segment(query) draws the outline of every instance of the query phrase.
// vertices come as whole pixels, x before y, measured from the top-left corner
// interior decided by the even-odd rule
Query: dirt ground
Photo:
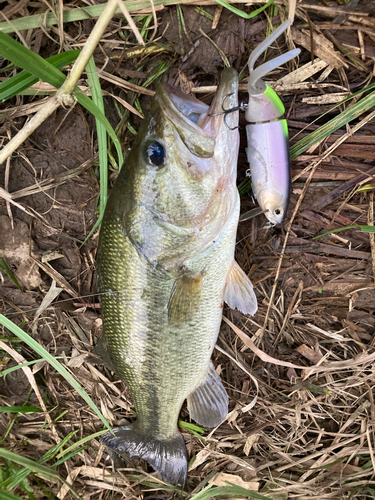
[[[255,354],[227,322],[223,322],[213,360],[219,369],[230,400],[228,419],[217,429],[205,432],[202,439],[184,429],[183,434],[191,463],[185,492],[171,491],[155,479],[156,474],[143,463],[123,473],[116,472],[96,437],[57,469],[61,477],[69,479],[83,499],[151,499],[190,498],[210,482],[222,487],[227,480],[273,499],[363,499],[375,497],[374,464],[374,402],[375,250],[374,235],[352,229],[313,240],[320,233],[348,225],[374,225],[373,190],[356,191],[363,179],[373,182],[375,151],[375,123],[373,118],[323,159],[328,148],[350,130],[345,126],[292,161],[293,185],[288,215],[282,226],[268,227],[264,214],[239,224],[236,258],[254,285],[260,309],[253,318],[226,307],[224,315],[267,355],[281,361],[281,365]],[[21,292],[5,273],[1,273],[0,312],[27,331],[54,356],[59,356],[113,426],[134,418],[130,396],[124,385],[109,370],[83,362],[101,333],[100,303],[97,296],[95,267],[97,232],[82,245],[97,219],[100,180],[94,119],[79,105],[58,109],[0,168],[0,185],[13,195],[11,205],[0,197],[0,252],[21,285]],[[285,19],[285,4],[275,11],[247,20],[215,5],[168,6],[157,12],[158,28],[153,44],[160,49],[147,56],[134,56],[135,36],[115,17],[95,54],[95,64],[109,74],[141,86],[163,66],[162,74],[147,87],[153,90],[160,79],[185,90],[218,85],[223,65],[222,53],[239,72],[245,67],[249,53],[265,38],[267,28]],[[375,55],[374,3],[352,0],[350,14],[342,15],[343,2],[310,1],[298,5],[294,28],[287,40],[283,35],[267,52],[268,60],[291,48],[292,41],[303,50],[299,58],[266,77],[274,83],[318,57],[326,62],[326,66],[292,88],[280,92],[286,111],[292,145],[345,110],[351,102],[332,110],[334,101],[326,98],[340,92],[354,92],[373,82]],[[41,362],[33,372],[53,424],[46,426],[43,413],[19,414],[0,413],[0,432],[3,448],[39,461],[44,453],[70,432],[77,432],[67,446],[103,429],[102,423],[86,404],[51,366]],[[45,58],[62,50],[76,48],[85,41],[95,23],[95,19],[63,24],[63,32],[56,27],[24,31],[30,48]],[[116,105],[111,95],[117,95],[134,105],[138,96],[105,76],[100,79],[105,95],[106,115],[116,129],[126,155],[141,119]],[[32,105],[45,98],[38,94],[17,96],[0,105],[0,138],[4,145],[25,123]],[[39,403],[22,369],[0,379],[0,407]],[[29,476],[27,480],[34,497],[20,487],[12,492],[20,498],[74,498],[64,486]],[[11,9],[10,20],[35,13],[43,2],[23,2],[17,11],[16,2],[6,1],[2,10]],[[241,114],[241,144],[238,168],[238,184],[247,178],[245,119]],[[62,292],[33,324],[35,312],[55,280]],[[39,358],[30,348],[13,342],[8,343],[28,361]],[[242,213],[256,206],[250,190],[241,195]],[[324,50],[333,34],[338,60],[327,59]],[[320,363],[327,370],[314,373],[291,367],[287,363],[307,367]],[[0,370],[16,365],[9,355],[1,350]],[[153,96],[139,93],[140,108],[146,113]],[[311,51],[309,24],[319,28]],[[197,97],[209,103],[213,93],[197,93]],[[181,420],[190,422],[186,406],[182,407]],[[12,335],[4,329],[0,340],[8,342]],[[110,186],[118,172],[111,163]],[[367,116],[366,112],[350,123],[351,127]],[[76,1],[70,8],[84,6],[90,2]],[[340,45],[351,51],[349,56],[338,49]],[[142,13],[137,21],[140,26],[146,15]],[[219,19],[216,27],[212,28],[214,15]],[[252,10],[240,3],[242,11]]]

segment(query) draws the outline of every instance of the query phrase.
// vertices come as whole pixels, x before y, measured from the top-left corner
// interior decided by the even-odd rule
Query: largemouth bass
[[[110,194],[101,227],[98,252],[98,271],[104,332],[100,344],[106,351],[104,356],[112,368],[130,389],[137,416],[135,423],[116,428],[104,435],[101,442],[118,454],[143,458],[169,483],[184,485],[187,473],[187,455],[185,445],[177,426],[179,413],[186,398],[191,418],[204,427],[215,427],[225,419],[228,409],[228,398],[219,376],[210,361],[221,323],[224,300],[244,313],[254,314],[258,306],[250,280],[233,259],[239,212],[239,196],[236,186],[236,172],[239,143],[238,131],[228,129],[221,116],[210,116],[220,111],[223,98],[230,93],[231,106],[237,105],[238,78],[235,69],[225,69],[211,108],[171,87],[158,86],[148,119],[142,123],[135,142]],[[231,128],[238,124],[238,113],[232,113],[227,122]]]

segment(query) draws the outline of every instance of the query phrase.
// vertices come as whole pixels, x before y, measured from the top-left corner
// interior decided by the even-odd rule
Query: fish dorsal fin
[[[203,272],[198,275],[194,276],[187,274],[183,275],[175,281],[168,304],[168,316],[169,322],[174,324],[179,323],[185,323],[190,320],[194,313],[198,310],[201,298]]]
[[[208,373],[203,381],[187,399],[187,404],[189,413],[192,419],[202,426],[210,428],[215,427],[224,421],[228,412],[228,397],[219,375],[216,371],[212,362],[210,362]]]
[[[258,307],[256,298],[251,281],[237,263],[238,262],[234,261],[227,275],[224,299],[227,304],[232,308],[237,308],[241,313],[254,315],[256,312]]]

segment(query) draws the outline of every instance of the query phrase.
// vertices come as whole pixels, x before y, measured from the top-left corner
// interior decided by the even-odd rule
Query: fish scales
[[[187,472],[187,458],[185,446],[177,426],[179,413],[186,397],[191,417],[206,427],[218,425],[226,416],[228,404],[226,392],[210,361],[219,330],[224,302],[245,312],[255,313],[256,301],[250,281],[234,262],[234,251],[239,212],[239,197],[236,185],[236,167],[239,141],[238,132],[223,125],[223,116],[211,117],[212,112],[219,108],[224,95],[233,92],[233,105],[237,100],[237,73],[232,69],[224,71],[216,99],[208,112],[205,105],[170,88],[169,95],[159,86],[148,120],[141,126],[135,143],[110,194],[101,227],[98,254],[98,271],[104,332],[102,347],[106,349],[112,368],[129,387],[137,414],[136,422],[116,429],[102,438],[103,443],[118,454],[144,458],[157,470],[163,479],[171,483],[184,484]],[[238,114],[232,115],[232,126],[238,122]]]

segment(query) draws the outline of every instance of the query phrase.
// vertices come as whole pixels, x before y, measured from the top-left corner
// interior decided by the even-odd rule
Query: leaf
[[[4,406],[0,406],[0,413],[28,413],[26,414],[33,413],[39,413],[43,411],[39,408],[32,406],[27,406],[23,405],[25,406],[16,406],[10,407]]]
[[[96,118],[96,122],[99,154],[100,180],[100,203],[99,212],[101,216],[104,212],[107,200],[108,182],[108,167],[107,144],[107,139],[106,130],[104,126],[98,118]],[[91,90],[92,99],[93,101],[104,115],[104,106],[101,87],[97,71],[93,57],[91,57],[86,67],[88,79]]]
[[[56,458],[60,459],[62,457],[71,451],[85,443],[102,435],[106,432],[108,431],[104,430],[103,430],[96,433],[90,435],[72,444],[71,446],[64,450],[59,453]]]
[[[352,226],[347,226],[339,228],[333,229],[329,231],[314,237],[313,239],[317,239],[330,234],[350,229],[354,229],[367,233],[375,233],[375,226],[367,225],[350,225]]]
[[[2,491],[1,492],[1,500],[23,500],[22,498],[12,494],[8,492]]]
[[[49,83],[59,89],[63,84],[65,80],[65,75],[49,62],[25,47],[20,43],[8,36],[0,32],[0,54],[16,65],[29,72],[37,78]],[[103,125],[110,136],[116,148],[118,156],[119,166],[122,166],[123,161],[123,157],[120,143],[112,127],[102,111],[89,97],[83,94],[77,86],[75,96],[78,102],[94,115],[97,120]]]
[[[185,429],[191,432],[193,431],[196,433],[203,434],[207,431],[201,427],[197,425],[179,420],[178,422],[178,426],[183,429]]]
[[[269,0],[265,5],[254,11],[249,14],[248,14],[237,8],[227,3],[223,0],[216,0],[214,1],[226,8],[232,12],[245,19],[250,19],[256,16],[266,9],[268,7],[273,4],[275,0]]]
[[[47,351],[43,347],[24,331],[0,313],[0,323],[11,331],[15,335],[23,340],[27,345],[33,349],[55,368],[67,381],[87,403],[108,429],[112,431],[108,422],[87,393],[68,371]]]
[[[271,498],[235,485],[228,483],[231,486],[213,487],[209,486],[197,494],[190,498],[190,500],[207,500],[223,495],[230,495],[230,497],[235,498],[239,496],[239,495],[246,498],[253,498],[261,500],[272,500]]]
[[[291,159],[294,159],[314,145],[318,143],[340,128],[361,115],[375,106],[375,93],[374,91],[345,110],[337,116],[323,125],[313,132],[299,141],[290,148]],[[337,107],[356,96],[375,88],[375,84],[371,84],[371,85],[353,94],[330,109],[327,113],[332,111]],[[318,118],[321,118],[323,115]]]
[[[9,460],[18,464],[24,467],[37,474],[39,474],[55,482],[60,481],[68,487],[76,499],[80,500],[80,498],[70,485],[53,469],[50,467],[45,466],[39,463],[17,454],[4,449],[0,449],[0,457]],[[1,491],[0,499],[2,500],[3,491]],[[24,473],[27,471],[19,471]]]
[[[45,361],[42,357],[41,359],[33,360],[25,363],[19,364],[15,366],[1,371],[0,373],[0,377],[4,377],[10,373],[19,369],[23,367],[28,366]],[[19,342],[22,342],[22,340],[17,338],[16,340]],[[64,357],[60,356],[62,357],[56,357],[56,359],[61,359]],[[6,340],[0,337],[0,340],[6,341]]]
[[[0,102],[3,102],[22,92],[39,81],[39,79],[25,70],[0,83]],[[81,50],[73,50],[51,56],[45,60],[57,68],[61,68],[73,62],[78,56]]]
[[[4,449],[0,449],[0,457],[4,458],[4,459],[12,461],[22,466],[27,468],[36,473],[40,474],[49,479],[56,481],[61,480],[60,476],[55,470],[51,468],[29,459],[21,456],[17,454]]]
[[[9,36],[1,32],[0,33],[0,54],[6,59],[10,61],[17,66],[22,68],[35,77],[49,83],[58,89],[63,84],[66,78],[64,74],[61,72],[52,64],[27,48]]]
[[[17,279],[10,268],[9,267],[6,262],[3,258],[0,258],[0,270],[4,271],[7,276],[12,280],[21,292],[23,291]]]

